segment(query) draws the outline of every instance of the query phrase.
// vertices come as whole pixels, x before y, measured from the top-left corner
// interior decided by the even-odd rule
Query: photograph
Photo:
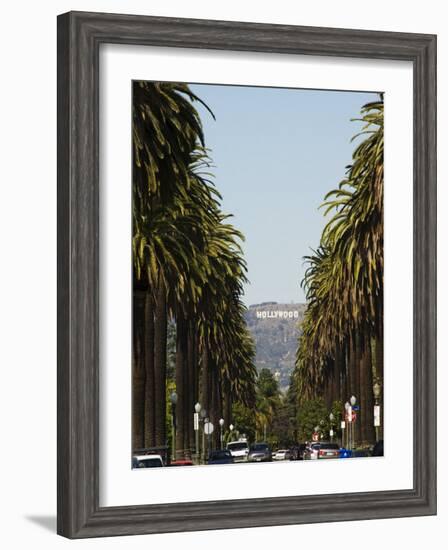
[[[383,358],[383,268],[384,94],[379,90],[354,91],[286,88],[133,80],[132,91],[132,468],[195,466],[376,457],[383,457],[384,393]]]

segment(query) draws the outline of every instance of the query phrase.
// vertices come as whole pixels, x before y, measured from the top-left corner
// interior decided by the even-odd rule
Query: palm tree
[[[303,397],[316,395],[316,387],[325,387],[327,401],[331,403],[339,389],[343,403],[350,392],[360,397],[362,414],[357,436],[358,440],[369,441],[373,440],[372,393],[373,363],[377,377],[382,377],[383,267],[383,101],[364,105],[360,118],[365,124],[360,136],[365,138],[355,149],[352,165],[348,167],[346,179],[324,198],[325,215],[333,211],[333,215],[323,231],[320,248],[307,258],[309,264],[303,283],[306,289],[308,306],[303,325],[297,354],[296,367],[298,384]],[[375,342],[376,361],[372,361],[372,342]]]
[[[135,309],[143,316],[134,319],[134,326],[153,326],[154,336],[139,345],[134,345],[134,365],[139,365],[144,361],[147,365],[145,412],[142,420],[141,414],[134,416],[134,424],[140,425],[147,420],[145,427],[147,444],[165,445],[166,436],[165,419],[166,399],[166,344],[168,309],[168,291],[174,278],[184,271],[195,252],[194,245],[183,232],[179,220],[182,215],[183,204],[188,198],[191,185],[191,167],[195,160],[194,154],[203,141],[200,119],[192,104],[193,101],[200,101],[185,84],[134,82],[133,91],[133,235],[134,289],[140,289],[148,294],[147,307],[139,310],[134,302]],[[135,407],[136,412],[141,411],[141,407]]]
[[[205,149],[200,120],[193,103],[200,100],[183,84],[136,82],[134,86],[134,177],[133,226],[134,287],[145,295],[145,307],[138,309],[135,295],[135,335],[134,352],[136,401],[134,424],[144,428],[146,445],[164,445],[166,438],[165,421],[166,399],[166,348],[168,319],[174,319],[176,327],[177,450],[180,454],[189,453],[194,444],[191,417],[195,401],[199,394],[199,378],[201,373],[201,397],[215,424],[223,413],[224,387],[228,409],[233,398],[253,404],[255,376],[254,347],[244,322],[244,308],[240,300],[246,271],[239,242],[243,237],[229,222],[220,209],[220,198],[208,172],[211,162]],[[143,357],[144,361],[145,387],[144,414],[142,419],[138,381]]]

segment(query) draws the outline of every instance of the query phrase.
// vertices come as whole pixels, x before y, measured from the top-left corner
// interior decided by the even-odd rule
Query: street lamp
[[[333,442],[333,424],[334,418],[335,418],[333,413],[331,411],[329,416],[330,424],[330,441]]]
[[[377,443],[379,439],[379,429],[381,425],[380,403],[381,389],[381,385],[376,381],[373,387],[373,392],[375,401],[374,408],[374,423],[376,438]]]
[[[350,414],[351,421],[352,443],[352,447],[355,447],[354,429],[354,425],[355,419],[354,419],[352,414]],[[357,400],[355,396],[353,394],[350,399],[351,408],[353,409],[355,406],[357,402]]]
[[[220,429],[220,445],[221,451],[223,448],[223,432],[224,420],[222,417],[219,421]]]
[[[347,448],[351,450],[351,431],[352,413],[352,409],[350,404],[347,400],[346,404],[345,402],[346,419],[348,423],[347,440]]]
[[[178,394],[174,391],[173,391],[170,396],[171,407],[172,415],[172,460],[176,460],[176,426],[177,428],[176,419],[176,407],[178,399]]]
[[[320,438],[321,440],[324,439],[324,428],[325,422],[322,418],[320,421],[320,428],[321,426],[320,431],[321,431]]]
[[[232,441],[233,441],[233,432],[232,434],[234,427],[233,423],[232,425],[231,423],[229,426],[230,433],[229,436],[229,440]]]
[[[202,409],[201,405],[198,401],[194,407],[195,411],[194,416],[194,421],[195,443],[195,449],[196,459],[199,464],[200,455],[199,442],[199,415]]]

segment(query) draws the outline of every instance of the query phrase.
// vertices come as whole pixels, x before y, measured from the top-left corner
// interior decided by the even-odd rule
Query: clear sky
[[[210,85],[191,85],[191,89],[214,111],[216,121],[196,103],[202,119],[207,147],[211,149],[216,185],[223,197],[222,210],[234,216],[231,222],[247,237],[243,247],[248,267],[249,284],[245,288],[244,302],[248,305],[265,301],[290,302],[304,302],[305,298],[300,283],[304,273],[303,257],[318,246],[325,219],[318,208],[327,192],[336,187],[345,174],[345,167],[350,163],[354,146],[350,140],[362,125],[349,119],[359,116],[361,106],[378,98],[377,94],[369,93]]]

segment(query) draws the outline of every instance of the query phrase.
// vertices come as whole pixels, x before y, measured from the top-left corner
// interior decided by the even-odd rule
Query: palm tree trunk
[[[155,442],[156,446],[162,446],[166,445],[166,366],[167,344],[167,306],[166,289],[164,281],[161,277],[158,282],[155,300],[154,337],[154,371],[155,393]]]
[[[232,398],[229,379],[225,379],[223,382],[223,390],[224,412],[224,425],[226,430],[228,430],[231,423],[233,422],[232,417]]]
[[[208,349],[206,343],[202,351],[201,372],[201,402],[202,408],[206,410],[208,416],[210,413],[210,361]]]
[[[325,380],[324,385],[324,401],[327,408],[328,409],[332,408],[331,407],[331,401],[332,379],[332,373],[331,366],[327,371]]]
[[[360,405],[361,393],[360,375],[361,371],[361,339],[358,331],[355,335],[354,353],[354,394],[357,400],[357,405]],[[357,446],[362,442],[361,427],[361,418],[356,418],[354,429],[355,427],[355,442]]]
[[[361,343],[362,348],[360,354],[360,390],[359,401],[360,409],[358,413],[358,417],[357,421],[359,424],[359,431],[360,443],[364,444],[366,441],[366,435],[367,403],[366,404],[367,396],[367,392],[366,379],[368,367],[367,364],[366,339],[362,338]]]
[[[340,348],[341,353],[342,369],[342,377],[343,383],[341,389],[341,396],[342,406],[344,407],[347,401],[350,396],[350,371],[348,353],[348,347],[346,342]]]
[[[145,397],[145,375],[144,352],[144,293],[141,291],[133,291],[133,334],[132,367],[132,450],[144,447],[144,429]]]
[[[334,367],[334,376],[333,381],[334,385],[333,392],[333,401],[339,401],[341,397],[341,362],[339,345],[337,345],[335,354]]]
[[[188,388],[186,384],[187,364],[187,331],[186,322],[184,318],[183,313],[179,312],[176,321],[176,390],[177,394],[176,417],[176,457],[183,458],[185,449],[185,437],[186,405]]]
[[[210,370],[211,378],[211,404],[210,419],[214,427],[214,431],[212,435],[212,448],[219,448],[219,421],[221,413],[220,399],[219,378],[218,367],[214,362]]]
[[[191,390],[190,385],[189,371],[188,342],[188,321],[185,319],[184,332],[184,350],[183,355],[184,359],[183,370],[184,368],[183,377],[183,402],[182,406],[183,424],[183,443],[182,447],[183,451],[183,456],[186,458],[190,458],[189,447],[189,418],[190,414],[189,407],[189,400],[190,398],[189,394]]]
[[[145,364],[146,375],[145,386],[145,409],[144,413],[145,423],[145,436],[144,447],[155,447],[155,393],[154,370],[154,305],[152,295],[148,292],[145,299],[144,328],[144,342]]]
[[[349,370],[349,392],[348,399],[356,393],[356,361],[355,350],[354,337],[350,335],[349,340],[348,358]]]
[[[349,367],[349,375],[350,389],[348,397],[348,402],[352,396],[355,396],[359,404],[359,393],[358,389],[359,385],[359,374],[357,362],[358,358],[358,354],[357,345],[356,339],[354,335],[349,335],[349,349],[348,353]],[[359,444],[359,422],[355,421],[351,427],[355,444]]]
[[[197,360],[195,342],[196,344],[196,331],[194,330],[195,324],[193,320],[190,320],[188,324],[188,340],[187,344],[188,352],[188,380],[189,386],[187,389],[187,393],[188,399],[186,415],[186,424],[188,437],[187,438],[187,446],[191,453],[195,446],[195,437],[193,421],[194,407],[197,400],[197,386],[196,382],[197,376]]]
[[[380,332],[375,341],[375,372],[377,380],[381,387],[381,396],[382,398],[380,402],[381,408],[381,426],[379,430],[379,435],[380,439],[383,439],[383,428],[385,415],[384,406],[384,351],[382,328]]]
[[[373,398],[373,380],[372,359],[371,340],[369,335],[366,339],[366,349],[365,366],[366,370],[365,375],[365,405],[364,409],[365,413],[363,417],[365,422],[365,442],[370,445],[375,442],[375,431],[373,423],[374,419],[373,414],[374,399]]]

